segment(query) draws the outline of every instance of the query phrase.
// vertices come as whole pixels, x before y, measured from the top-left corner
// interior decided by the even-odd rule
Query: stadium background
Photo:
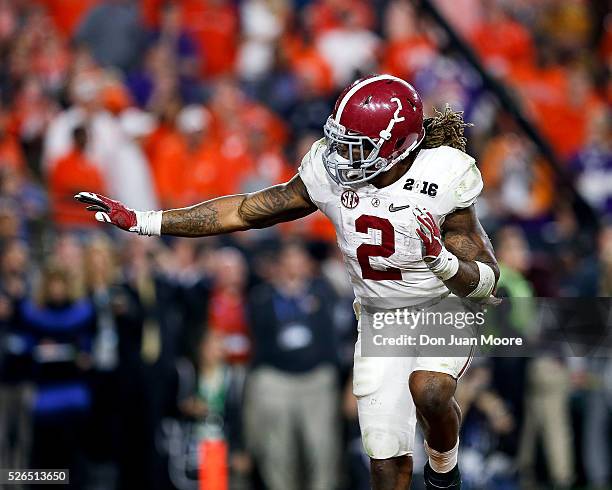
[[[117,232],[94,222],[71,197],[79,190],[105,193],[141,210],[181,206],[223,194],[254,190],[289,178],[311,143],[316,139],[340,89],[359,75],[385,71],[412,81],[423,96],[428,114],[448,103],[471,121],[468,152],[476,157],[486,185],[477,212],[495,244],[502,267],[502,293],[510,297],[609,296],[612,290],[612,161],[610,131],[612,20],[606,2],[579,0],[436,0],[431,2],[338,0],[141,0],[0,0],[0,468],[71,468],[74,488],[135,489],[196,488],[198,442],[223,438],[228,441],[232,488],[297,488],[367,488],[367,466],[359,441],[354,401],[348,391],[355,327],[351,309],[352,295],[330,226],[320,214],[272,229],[198,240],[145,238]],[[610,488],[612,396],[612,366],[552,352],[537,359],[478,361],[457,393],[466,415],[461,437],[465,489],[543,488]],[[295,320],[306,325],[306,334],[282,337],[282,329]],[[530,323],[517,315],[515,328],[525,335]],[[422,455],[416,455],[415,472],[422,468]],[[283,308],[269,308],[268,295]],[[285,474],[297,462],[297,477]]]

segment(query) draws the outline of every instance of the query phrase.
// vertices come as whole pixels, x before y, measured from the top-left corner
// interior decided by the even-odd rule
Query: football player
[[[201,237],[270,226],[309,215],[319,209],[333,222],[355,292],[355,313],[365,315],[366,309],[359,306],[364,299],[406,298],[406,305],[417,305],[425,298],[442,299],[450,294],[480,300],[492,296],[499,273],[491,245],[475,214],[474,203],[484,185],[473,158],[465,153],[464,119],[450,109],[424,120],[422,102],[416,90],[406,81],[389,75],[374,75],[358,80],[343,91],[324,127],[324,138],[314,143],[302,161],[297,174],[286,183],[252,193],[221,197],[184,208],[161,211],[136,211],[106,197],[84,191],[74,196],[94,212],[96,219],[139,234]],[[412,476],[412,456],[417,418],[422,426],[428,458],[424,471],[426,489],[460,489],[461,479],[457,464],[461,413],[454,397],[457,381],[469,364],[469,356],[449,358],[417,358],[362,357],[360,340],[356,341],[353,389],[357,398],[363,443],[370,460],[373,489],[409,489]]]

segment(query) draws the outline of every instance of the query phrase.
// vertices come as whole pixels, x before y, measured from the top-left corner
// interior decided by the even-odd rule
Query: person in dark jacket
[[[270,280],[255,289],[250,300],[250,324],[254,347],[253,367],[247,381],[245,422],[248,444],[267,488],[274,490],[289,490],[300,487],[300,474],[308,476],[307,489],[335,488],[339,437],[338,432],[339,396],[332,310],[334,299],[332,289],[312,275],[312,262],[306,251],[299,244],[288,244],[279,252],[277,269]],[[304,454],[304,461],[300,462],[299,454]]]
[[[26,243],[16,239],[3,242],[0,249],[0,435],[0,468],[23,468],[28,466],[31,437],[30,403],[31,395],[30,377],[31,373],[31,361],[21,325],[15,321],[15,307],[28,293],[29,254]]]
[[[17,308],[17,315],[32,358],[32,372],[35,389],[33,405],[33,443],[30,468],[66,468],[70,470],[70,482],[77,488],[83,477],[83,425],[91,405],[91,395],[85,375],[91,364],[91,349],[95,323],[94,307],[90,300],[83,296],[78,287],[79,282],[74,280],[65,267],[49,262],[44,266],[37,294],[22,301]]]

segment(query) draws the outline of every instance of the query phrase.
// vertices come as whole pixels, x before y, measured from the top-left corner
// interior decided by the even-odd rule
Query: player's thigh
[[[419,322],[415,328],[420,338],[428,340],[419,345],[413,371],[427,371],[446,374],[458,381],[463,376],[469,367],[475,352],[475,346],[473,342],[478,329],[474,323],[469,324],[456,322],[451,324],[444,323],[440,324],[437,320]],[[475,317],[475,311],[452,295],[449,298],[427,309],[425,315],[433,315],[425,318],[440,318],[452,315],[457,319],[464,318],[464,315],[470,314]],[[439,317],[435,315],[443,315]]]
[[[473,358],[473,350],[468,350],[463,356],[453,357],[438,357],[420,356],[415,360],[414,365],[413,372],[426,371],[448,375],[456,380],[458,380],[466,373]]]
[[[412,358],[404,357],[361,357],[360,340],[357,341],[354,361],[353,392],[357,398],[359,419],[363,445],[368,456],[374,459],[383,459],[412,454],[414,443],[416,420],[416,412],[408,386],[408,379],[414,362]]]

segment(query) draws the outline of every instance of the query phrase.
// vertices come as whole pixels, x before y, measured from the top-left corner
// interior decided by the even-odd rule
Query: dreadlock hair
[[[436,148],[442,146],[449,146],[462,151],[466,151],[467,138],[464,135],[465,128],[473,126],[473,124],[464,122],[462,111],[453,111],[447,103],[442,112],[434,108],[435,115],[432,117],[425,118],[423,125],[425,130],[425,136],[421,148],[428,149]]]

